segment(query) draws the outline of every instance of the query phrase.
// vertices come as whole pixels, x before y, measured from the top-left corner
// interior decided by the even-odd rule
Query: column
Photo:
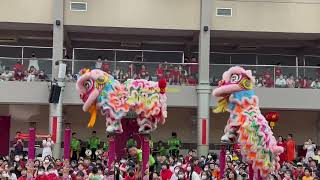
[[[213,14],[212,9],[212,5],[211,0],[201,0],[201,13],[200,26],[199,49],[199,83],[197,87],[198,103],[198,108],[197,131],[198,129],[197,146],[198,156],[207,155],[209,150],[209,117],[210,99],[211,89],[209,79],[209,67],[210,45],[210,40],[211,18]]]
[[[55,144],[53,147],[53,158],[61,158],[62,156],[61,150],[62,130],[62,107],[63,109],[62,100],[63,96],[62,95],[64,84],[63,80],[58,79],[59,65],[59,61],[63,59],[63,53],[64,31],[63,27],[64,13],[64,0],[54,0],[53,3],[53,47],[52,76],[52,80],[56,79],[58,84],[62,89],[60,95],[59,102],[56,104],[51,103],[49,110],[49,131]]]

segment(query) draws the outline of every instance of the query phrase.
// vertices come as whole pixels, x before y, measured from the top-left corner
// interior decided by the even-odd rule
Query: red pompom
[[[158,85],[160,89],[160,93],[163,94],[165,93],[166,86],[167,84],[165,79],[163,78],[158,81]]]

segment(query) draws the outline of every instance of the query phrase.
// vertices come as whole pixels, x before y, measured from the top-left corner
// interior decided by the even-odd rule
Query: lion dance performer
[[[224,131],[226,133],[221,137],[221,141],[225,143],[239,143],[241,147],[241,153],[245,161],[253,166],[254,170],[259,170],[261,175],[265,177],[271,172],[279,168],[279,154],[283,152],[283,148],[277,145],[276,140],[266,120],[260,111],[258,103],[258,98],[252,89],[255,81],[250,70],[245,70],[240,67],[232,67],[224,73],[218,87],[214,90],[212,94],[220,99],[217,106],[214,111],[216,113],[228,111],[230,114],[227,124]]]
[[[165,90],[166,84],[165,80],[161,80],[158,82],[149,81],[141,79],[135,80],[130,79],[122,84],[116,80],[110,75],[103,71],[96,69],[92,70],[84,69],[80,72],[81,75],[77,82],[77,89],[80,93],[80,96],[84,103],[83,108],[85,112],[89,111],[91,113],[91,117],[87,127],[92,127],[95,123],[97,113],[97,109],[101,109],[102,114],[106,116],[106,131],[111,134],[122,133],[123,131],[121,124],[121,119],[130,111],[131,111],[137,114],[137,120],[139,127],[139,132],[145,134],[149,133],[157,128],[157,123],[163,124],[167,115],[167,110]]]

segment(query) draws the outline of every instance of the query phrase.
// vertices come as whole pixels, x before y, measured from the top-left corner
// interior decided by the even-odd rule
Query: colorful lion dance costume
[[[134,112],[137,116],[137,120],[139,127],[139,133],[149,133],[157,128],[157,123],[163,124],[167,115],[166,94],[165,96],[166,81],[162,80],[155,82],[140,79],[136,80],[129,79],[122,84],[116,80],[110,75],[103,71],[96,69],[95,70],[83,69],[80,73],[81,75],[77,82],[76,86],[84,103],[83,108],[85,112],[89,111],[91,114],[91,118],[87,127],[92,127],[94,126],[97,114],[97,109],[101,109],[102,114],[106,116],[106,131],[109,133],[122,133],[123,131],[121,123],[121,119],[130,111]]]
[[[278,155],[283,152],[283,148],[278,146],[275,138],[266,120],[260,111],[258,103],[258,98],[252,89],[255,81],[250,70],[247,71],[240,67],[232,67],[223,74],[223,78],[220,82],[218,87],[213,91],[212,95],[221,98],[214,112],[216,113],[228,111],[230,114],[227,124],[224,131],[226,133],[222,136],[221,141],[227,143],[239,143],[241,147],[241,153],[245,161],[252,165],[256,170],[260,170],[261,175],[264,177],[279,167],[278,161],[279,159]]]

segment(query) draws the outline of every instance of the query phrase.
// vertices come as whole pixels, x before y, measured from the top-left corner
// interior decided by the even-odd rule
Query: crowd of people
[[[0,81],[29,81],[27,82],[36,81],[48,81],[49,79],[45,72],[39,68],[39,61],[36,57],[36,56],[35,52],[33,52],[29,61],[28,67],[25,67],[21,60],[16,61],[16,63],[12,66],[14,67],[5,66],[1,60],[0,63]]]
[[[71,160],[54,159],[52,156],[51,147],[53,143],[50,136],[43,140],[42,144],[44,148],[41,156],[34,160],[29,160],[26,152],[23,152],[23,143],[21,139],[17,138],[14,146],[15,150],[12,156],[0,157],[0,179],[21,180],[50,180],[61,179],[82,180],[86,179],[95,180],[136,180],[136,179],[149,180],[245,180],[249,179],[249,166],[242,159],[240,152],[239,146],[235,145],[228,146],[226,152],[225,174],[221,174],[221,163],[218,155],[214,153],[210,153],[206,156],[202,156],[198,157],[196,151],[191,148],[185,156],[180,152],[182,145],[181,141],[175,132],[166,143],[159,141],[154,145],[150,140],[150,150],[149,165],[146,171],[142,173],[142,152],[137,141],[131,135],[128,140],[125,149],[126,153],[123,157],[119,158],[108,169],[108,140],[103,144],[97,136],[94,130],[91,136],[87,142],[86,150],[82,151],[83,148],[82,143],[77,137],[76,133],[72,133],[71,152]],[[280,169],[274,172],[264,179],[273,180],[317,180],[320,176],[320,152],[310,138],[304,143],[303,148],[304,152],[300,153],[296,152],[297,146],[292,134],[289,134],[286,140],[280,136],[277,143],[286,150],[280,156]]]
[[[92,67],[84,67],[82,68],[100,69],[114,76],[118,80],[122,82],[126,81],[128,79],[143,79],[155,81],[159,80],[161,78],[165,78],[170,85],[190,85],[195,86],[198,82],[198,61],[195,57],[183,59],[186,64],[173,64],[165,62],[161,64],[150,64],[141,62],[129,63],[120,63],[114,69],[114,64],[106,58],[103,59],[99,56]],[[277,88],[307,88],[320,89],[320,70],[314,69],[315,70],[313,78],[309,77],[298,76],[284,72],[281,64],[277,64],[274,68],[267,68],[266,70],[259,72],[253,69],[253,73],[256,78],[256,87]],[[29,61],[28,67],[25,67],[19,59],[12,67],[5,66],[0,60],[0,81],[49,81],[48,75],[43,70],[39,69],[38,58],[37,60],[35,52],[33,52]],[[68,82],[75,82],[79,76],[79,73],[72,74],[71,67],[67,67],[66,80]],[[217,77],[213,75],[210,84],[213,86],[217,86],[222,75],[218,74]],[[67,55],[65,58],[68,59]]]

